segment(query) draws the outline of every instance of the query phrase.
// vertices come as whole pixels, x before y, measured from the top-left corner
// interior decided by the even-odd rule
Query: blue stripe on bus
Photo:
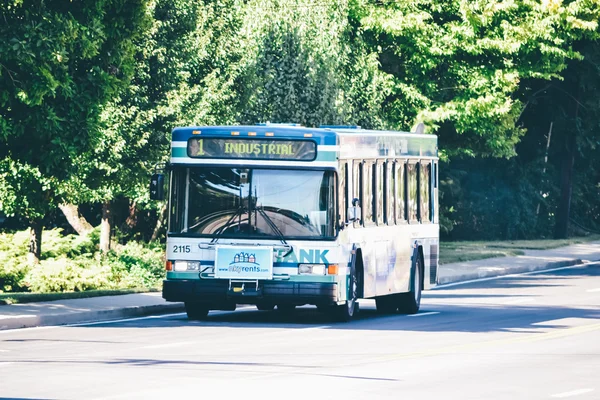
[[[173,148],[172,149],[171,156],[174,158],[180,158],[187,157],[187,148],[175,147]]]
[[[338,157],[337,156],[337,152],[333,151],[318,151],[316,160],[314,161],[333,161],[331,162],[337,161]]]

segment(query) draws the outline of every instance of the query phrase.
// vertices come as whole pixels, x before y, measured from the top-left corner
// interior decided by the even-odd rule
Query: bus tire
[[[356,263],[351,266],[351,270],[349,280],[349,286],[348,295],[349,299],[344,302],[344,304],[334,306],[334,318],[340,322],[347,322],[355,318],[359,311],[358,295],[361,287],[360,275]]]
[[[414,314],[419,311],[422,291],[423,264],[422,259],[419,253],[416,254],[416,262],[412,272],[411,289],[408,293],[397,294],[397,303],[398,311],[403,314]]]
[[[201,303],[191,302],[185,302],[185,307],[188,319],[193,320],[203,320],[208,316],[209,310],[207,306]]]

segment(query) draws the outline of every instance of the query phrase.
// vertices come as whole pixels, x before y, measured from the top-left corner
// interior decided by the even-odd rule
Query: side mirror
[[[164,195],[164,180],[165,178],[163,174],[156,173],[152,175],[150,185],[150,200],[164,200],[165,196]]]

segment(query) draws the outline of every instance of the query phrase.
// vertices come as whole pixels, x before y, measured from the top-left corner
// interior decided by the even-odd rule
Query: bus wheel
[[[352,267],[349,282],[349,292],[348,290],[349,298],[345,303],[345,304],[334,306],[335,319],[341,322],[347,322],[354,318],[359,312],[358,294],[360,282],[357,273],[356,268]]]
[[[274,310],[275,306],[274,304],[268,303],[259,303],[255,305],[259,311],[270,311]]]
[[[422,266],[421,257],[417,257],[417,261],[413,273],[410,292],[406,293],[398,294],[397,300],[398,312],[405,314],[414,314],[418,312],[420,307],[421,296]]]
[[[202,320],[206,318],[209,312],[209,310],[207,306],[200,303],[190,302],[185,302],[185,307],[188,319],[193,320]]]

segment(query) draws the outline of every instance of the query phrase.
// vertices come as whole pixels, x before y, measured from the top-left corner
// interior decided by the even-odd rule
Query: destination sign
[[[189,157],[196,158],[215,158],[240,159],[284,160],[303,161],[313,161],[316,157],[316,142],[308,140],[290,140],[268,139],[224,138],[208,138],[192,138],[188,140],[187,151]]]

